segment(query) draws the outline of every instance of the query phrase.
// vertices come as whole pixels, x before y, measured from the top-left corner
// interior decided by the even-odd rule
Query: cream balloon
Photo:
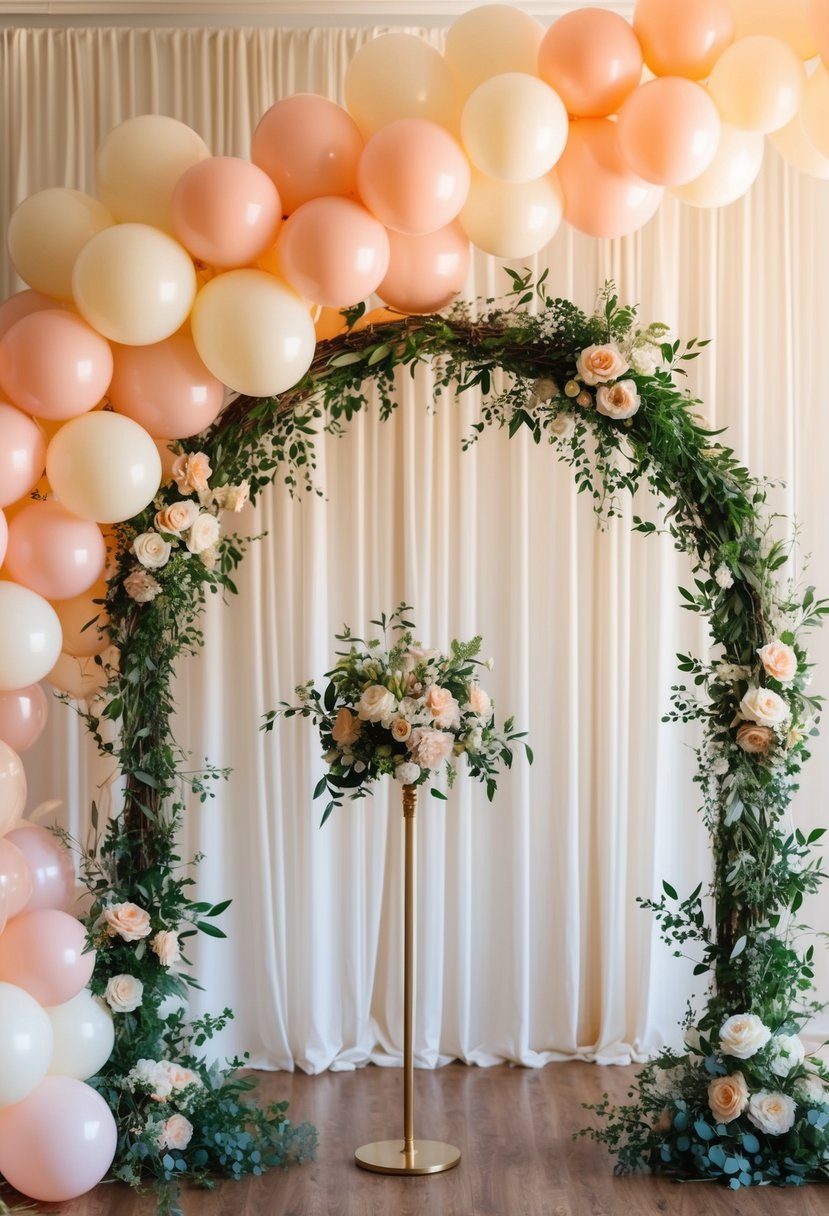
[[[22,762],[16,752],[7,744],[0,740],[0,837],[17,824],[25,806],[27,794],[27,782]],[[0,883],[3,887],[4,903],[7,915],[12,917],[15,913],[7,897],[7,892],[4,885]]]
[[[96,663],[94,657],[78,658],[67,653],[61,653],[57,661],[45,678],[46,682],[58,691],[67,694],[76,701],[88,701],[103,689],[107,682],[107,675],[103,666]]]
[[[0,1025],[2,1029],[0,1036],[0,1108],[13,1105],[27,1097],[40,1083],[47,1074],[53,1050],[53,1035],[51,1022],[44,1009],[29,993],[11,983],[0,982]]]
[[[387,33],[371,39],[358,49],[349,62],[344,83],[346,105],[365,139],[390,122],[404,118],[424,118],[455,131],[457,126],[459,101],[454,77],[443,56],[423,39],[407,33]]]
[[[8,246],[11,259],[18,274],[29,286],[49,296],[64,301],[72,301],[72,272],[77,255],[89,239],[98,232],[114,224],[114,217],[100,201],[77,190],[57,187],[40,191],[23,200],[12,214],[8,230]]]
[[[545,247],[559,228],[563,214],[563,197],[555,171],[534,181],[518,183],[498,181],[473,172],[469,195],[459,218],[464,231],[476,247],[497,257],[511,259],[531,256]]]
[[[0,691],[12,691],[38,682],[47,674],[57,660],[61,647],[61,629],[59,620],[52,606],[38,594],[11,582],[3,581],[0,585]]]
[[[69,1001],[61,1005],[47,1007],[45,1011],[51,1024],[53,1039],[53,1051],[48,1069],[49,1074],[67,1076],[83,1081],[97,1074],[110,1057],[114,1043],[114,1028],[112,1014],[104,1003],[85,988]]]
[[[554,90],[536,77],[520,73],[508,73],[490,79],[475,89],[467,101],[461,119],[462,141],[471,161],[480,172],[492,178],[512,182],[532,181],[546,174],[560,158],[568,138],[568,115],[563,102]]]
[[[764,150],[763,136],[756,132],[742,131],[722,122],[718,151],[709,167],[695,180],[684,185],[670,188],[670,192],[683,203],[704,208],[725,206],[745,194],[757,177],[761,168]]]
[[[801,112],[804,134],[822,156],[829,157],[829,70],[821,63],[807,81]]]
[[[161,480],[161,461],[155,443],[145,430],[131,419],[108,411],[96,411],[72,420],[60,428],[51,441],[47,453],[47,476],[53,491],[65,508],[76,515],[102,523],[120,522],[131,518],[149,505],[158,490]]]
[[[776,38],[792,47],[801,60],[809,60],[818,53],[817,43],[809,14],[809,0],[726,0],[735,20],[735,38],[741,39],[754,34],[763,34]]]
[[[88,324],[105,337],[125,345],[149,345],[167,339],[183,325],[193,305],[197,285],[195,268],[189,255],[180,244],[156,228],[141,223],[123,223],[103,230],[87,242],[76,260],[73,275],[73,293],[76,305]]]
[[[708,83],[708,89],[724,122],[739,129],[768,134],[785,126],[798,110],[805,84],[805,74],[802,63],[790,46],[766,35],[752,35],[731,44],[723,53],[715,65]]]
[[[457,18],[447,33],[444,55],[465,97],[490,77],[510,72],[536,74],[539,47],[546,28],[534,17],[518,8],[504,4],[490,4],[474,8]]]
[[[804,125],[802,113],[798,113],[787,126],[771,134],[770,140],[780,154],[789,165],[808,176],[829,181],[829,154],[822,154],[807,134]],[[829,138],[826,147],[829,149]],[[824,108],[823,113],[828,113]]]
[[[209,370],[226,385],[238,392],[254,396],[273,396],[295,385],[309,368],[313,357],[316,339],[313,322],[303,301],[277,279],[263,271],[243,268],[217,276],[202,288],[196,300],[191,321],[193,339],[200,357]]]
[[[105,205],[118,220],[145,223],[172,233],[172,195],[177,182],[186,170],[209,156],[209,150],[200,135],[182,122],[164,115],[146,114],[128,119],[109,132],[97,150],[96,171],[98,192]]]

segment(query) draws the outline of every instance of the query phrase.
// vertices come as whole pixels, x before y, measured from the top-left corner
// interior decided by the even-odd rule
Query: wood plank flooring
[[[459,1167],[444,1174],[422,1178],[377,1176],[354,1167],[352,1150],[366,1142],[398,1136],[402,1118],[402,1075],[399,1069],[370,1067],[349,1073],[326,1073],[317,1077],[280,1073],[261,1074],[263,1096],[273,1100],[288,1099],[293,1120],[310,1119],[320,1132],[317,1162],[259,1178],[220,1185],[215,1192],[187,1191],[183,1204],[187,1216],[829,1216],[829,1184],[798,1189],[758,1188],[736,1193],[712,1184],[682,1184],[646,1176],[616,1178],[603,1148],[570,1136],[587,1121],[580,1103],[597,1099],[605,1089],[617,1100],[623,1099],[634,1074],[634,1069],[568,1063],[532,1070],[502,1066],[486,1069],[454,1065],[435,1071],[416,1071],[416,1135],[451,1142],[463,1150]],[[40,1205],[39,1211],[64,1216],[154,1216],[151,1197],[139,1198],[121,1185],[102,1185],[87,1196],[64,1205]]]

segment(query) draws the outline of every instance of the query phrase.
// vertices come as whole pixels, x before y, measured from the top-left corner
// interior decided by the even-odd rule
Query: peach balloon
[[[62,1203],[88,1192],[105,1176],[113,1160],[117,1143],[117,1129],[111,1110],[101,1095],[82,1081],[67,1076],[47,1076],[25,1099],[0,1111],[0,1170],[10,1185],[26,1196],[41,1202]]]
[[[26,857],[14,843],[9,841],[8,836],[0,837],[0,890],[5,902],[8,919],[15,917],[24,910],[33,893],[33,878]]]
[[[423,118],[456,131],[459,109],[459,96],[453,75],[443,56],[422,38],[406,33],[388,33],[373,38],[363,44],[351,58],[345,76],[344,87],[346,106],[366,140],[384,125],[402,118]]]
[[[808,0],[808,11],[812,29],[816,40],[818,52],[825,66],[829,66],[829,0]]]
[[[115,523],[131,518],[149,505],[159,488],[161,479],[161,462],[153,440],[143,428],[130,419],[114,413],[97,411],[67,422],[51,440],[47,453],[47,475],[55,494],[66,509],[83,518],[102,523]]]
[[[208,158],[191,167],[180,178],[173,193],[172,208],[174,234],[193,257],[219,268],[240,267],[251,263],[275,241],[282,218],[280,197],[272,180],[262,169],[240,158],[226,156]]]
[[[618,145],[616,123],[608,119],[584,119],[572,123],[569,139],[557,170],[565,201],[564,218],[572,227],[591,236],[608,238],[628,235],[643,226],[655,214],[663,193],[662,189],[645,181],[632,172],[622,157]]]
[[[681,76],[657,78],[639,87],[625,100],[618,118],[618,142],[622,155],[633,171],[645,180],[661,185],[681,185],[699,176],[714,159],[719,141],[721,122],[717,109],[708,93],[699,85]]]
[[[112,353],[108,342],[73,312],[58,309],[33,312],[16,322],[0,340],[0,382],[13,403],[30,414],[54,421],[66,420],[91,410],[105,394],[112,375]]]
[[[106,135],[97,151],[96,170],[98,193],[104,204],[117,220],[143,223],[168,232],[172,232],[172,195],[177,182],[186,170],[209,156],[209,150],[200,135],[182,122],[164,115],[146,114],[127,119]]]
[[[37,682],[50,670],[60,653],[61,639],[60,623],[54,610],[44,598],[16,583],[3,581],[0,585],[0,691],[12,691]]]
[[[180,452],[166,440],[154,440],[161,461],[162,473],[162,484],[165,485],[173,481],[173,465]]]
[[[387,273],[376,293],[391,307],[405,313],[426,313],[437,312],[452,302],[465,285],[470,259],[469,240],[459,223],[455,222],[435,232],[425,235],[413,236],[395,232],[390,233],[390,261]]]
[[[26,908],[29,913],[46,908],[64,910],[73,902],[75,887],[75,873],[71,855],[54,834],[42,827],[32,824],[25,823],[6,834],[6,839],[12,843],[26,859],[32,880],[33,889]]]
[[[114,217],[99,200],[74,189],[56,187],[40,191],[23,200],[13,212],[8,229],[8,244],[11,260],[19,276],[34,289],[66,302],[72,300],[72,270],[77,256],[84,244],[96,233],[114,223]]]
[[[514,183],[496,181],[477,173],[473,174],[469,197],[459,219],[467,235],[476,247],[497,257],[510,259],[531,256],[545,247],[555,234],[561,224],[564,202],[557,176],[554,172],[532,182]]]
[[[328,340],[346,331],[347,324],[342,312],[338,309],[316,306],[312,313],[317,342]]]
[[[708,88],[724,122],[739,129],[767,134],[785,126],[797,112],[803,94],[805,75],[802,63],[792,48],[776,39],[763,35],[752,35],[735,42],[722,53],[711,74]]]
[[[206,367],[199,356],[189,331],[187,327],[160,343],[142,347],[116,345],[114,352],[114,372],[108,395],[115,410],[139,423],[154,438],[166,439],[185,438],[202,432],[215,421],[224,403],[225,387]]]
[[[454,21],[447,33],[444,53],[447,62],[460,86],[462,93],[467,96],[487,79],[505,73],[535,74],[540,44],[546,29],[536,18],[518,8],[504,4],[488,4],[468,10]]]
[[[809,60],[819,52],[811,17],[809,0],[732,0],[727,0],[735,21],[737,40],[755,34],[764,34],[778,39],[790,45],[801,60]]]
[[[690,205],[704,208],[725,206],[745,194],[759,174],[763,159],[764,147],[763,136],[757,132],[741,131],[722,122],[719,147],[714,159],[707,169],[695,180],[682,186],[671,188],[671,193],[681,201]]]
[[[57,601],[54,606],[62,627],[64,652],[77,658],[88,658],[102,653],[112,642],[105,628],[108,620],[104,604],[96,601],[103,601],[107,593],[107,584],[102,577],[86,591],[78,596]]]
[[[69,599],[79,595],[93,585],[103,571],[106,558],[106,548],[100,529],[92,522],[72,514],[55,500],[37,501],[32,502],[15,516],[9,530],[9,546],[6,561],[7,570],[16,582],[51,600]]]
[[[538,73],[560,96],[570,114],[577,117],[599,118],[615,113],[640,80],[643,61],[639,42],[627,21],[618,14],[598,8],[585,8],[562,15],[548,29],[539,48]]]
[[[31,289],[26,289],[12,295],[0,304],[0,340],[18,320],[35,312],[65,308],[71,310],[70,305]]]
[[[9,921],[0,939],[0,979],[22,988],[43,1005],[58,1005],[73,998],[91,979],[95,958],[95,950],[85,952],[86,932],[83,925],[75,918],[62,911],[54,909],[38,909],[21,915]]]
[[[17,823],[25,806],[27,794],[27,784],[22,762],[16,752],[5,742],[0,742],[0,838]]]
[[[146,224],[123,223],[101,231],[84,246],[76,261],[73,274],[73,295],[78,308],[87,322],[100,333],[113,341],[130,345],[149,345],[169,337],[183,325],[192,307],[196,290],[196,275],[192,260],[181,245],[163,232]]]
[[[385,126],[369,139],[359,162],[358,183],[361,200],[369,211],[387,228],[412,235],[422,235],[444,227],[456,218],[467,196],[470,180],[470,169],[461,147],[445,129],[427,120],[415,118],[398,120]]]
[[[45,726],[48,716],[48,701],[42,688],[38,683],[16,690],[0,691],[0,739],[19,754],[29,749],[39,738]]]
[[[801,111],[803,130],[807,138],[822,156],[829,157],[829,72],[824,64],[819,64],[807,81]]]
[[[824,180],[829,179],[829,156],[821,153],[805,131],[802,112],[796,115],[787,126],[771,134],[770,139],[777,150],[790,166],[809,176]]]
[[[375,291],[388,269],[389,253],[389,238],[383,225],[360,204],[341,198],[320,198],[304,204],[284,223],[277,245],[277,255],[285,280],[298,294],[325,306],[340,308],[351,306],[365,299]]]
[[[728,0],[684,0],[678,5],[675,0],[636,0],[633,16],[633,29],[640,43],[646,65],[656,76],[680,76],[699,81],[707,77],[721,54],[734,39],[735,24]]]
[[[0,568],[3,565],[6,553],[8,541],[8,524],[4,513],[0,509]]]
[[[396,310],[384,307],[378,307],[368,311],[358,318],[351,328],[354,333],[370,328],[377,327],[394,322],[398,322],[402,320],[400,313]]]
[[[65,652],[60,655],[53,667],[44,678],[46,682],[59,692],[64,693],[78,701],[89,701],[105,688],[108,680],[108,675],[103,665],[96,662],[94,657],[77,658]]]
[[[31,417],[6,402],[0,400],[0,507],[6,507],[16,502],[30,491],[42,476],[45,467],[46,443],[44,432]]]
[[[281,201],[283,214],[289,215],[309,199],[325,196],[357,197],[357,165],[365,143],[356,124],[344,109],[328,99],[314,94],[300,93],[276,102],[261,118],[253,134],[251,156],[253,163],[264,171],[275,184]]]
[[[507,73],[483,82],[469,97],[462,113],[461,130],[464,147],[476,168],[488,177],[510,182],[522,182],[535,180],[545,175],[560,158],[568,137],[568,116],[563,101],[553,89],[535,77],[519,73]]]

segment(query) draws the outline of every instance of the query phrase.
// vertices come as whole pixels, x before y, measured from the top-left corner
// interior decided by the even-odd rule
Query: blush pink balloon
[[[179,439],[198,434],[212,424],[224,404],[224,384],[208,371],[198,354],[188,330],[182,330],[162,342],[148,346],[114,346],[114,371],[108,395],[116,411],[129,417],[146,429],[151,436],[160,439]]]
[[[618,14],[598,8],[586,8],[564,14],[549,27],[539,47],[538,73],[559,95],[571,116],[596,118],[614,114],[640,81],[643,63],[640,45],[629,23]]]
[[[105,1176],[113,1160],[117,1142],[117,1130],[112,1112],[102,1097],[88,1085],[72,1077],[47,1075],[32,1093],[20,1102],[0,1110],[0,1170],[10,1185],[27,1197],[43,1202],[62,1203],[88,1192]]]
[[[390,248],[389,270],[376,292],[381,299],[393,308],[406,313],[428,313],[438,311],[450,304],[465,285],[470,260],[470,243],[460,223],[456,222],[433,233],[420,236],[412,236],[394,232],[389,232]]]
[[[25,806],[27,794],[27,783],[22,761],[14,749],[4,742],[0,740],[0,838],[17,824]]]
[[[236,157],[211,157],[192,166],[180,178],[172,194],[173,233],[194,258],[223,269],[248,265],[274,243],[282,218],[280,197],[272,179],[257,165]]]
[[[77,315],[66,310],[53,309],[31,313],[14,324],[0,341],[0,381],[10,399],[23,410],[38,417],[59,420],[74,418],[94,408],[105,394],[112,375],[112,353],[108,342]]]
[[[75,873],[70,853],[53,834],[42,827],[32,824],[25,824],[8,832],[5,839],[15,846],[27,861],[32,881],[32,891],[26,909],[27,913],[47,909],[63,911],[73,902],[75,886]]]
[[[277,102],[263,115],[253,134],[251,157],[253,163],[265,171],[277,187],[284,214],[290,215],[301,205],[315,198],[333,196],[357,198],[357,166],[364,144],[356,123],[344,109],[324,97],[300,93]]]
[[[620,153],[617,138],[616,123],[608,119],[584,119],[572,123],[565,151],[557,166],[558,177],[565,197],[564,219],[573,227],[589,236],[611,238],[630,234],[643,226],[656,212],[663,193],[661,188],[645,181],[630,170]]]
[[[343,198],[330,197],[316,199],[302,205],[283,225],[276,247],[278,262],[285,280],[298,294],[315,303],[334,308],[348,307],[360,302],[374,292],[386,274],[389,261],[389,239],[385,227],[358,203]]]
[[[721,122],[716,105],[704,87],[682,77],[674,76],[653,80],[637,88],[625,101],[618,115],[618,143],[621,154],[632,170],[645,180],[662,186],[677,186],[692,181],[706,170],[713,160],[720,142]]]
[[[48,702],[45,692],[38,683],[16,690],[0,691],[0,739],[18,754],[24,752],[34,744],[40,736],[45,726],[48,716]]]
[[[5,558],[8,540],[8,525],[4,513],[0,509],[0,566],[2,566]]]
[[[106,564],[106,545],[98,524],[73,515],[54,500],[35,500],[18,512],[10,524],[6,568],[14,580],[48,599],[57,600],[72,598],[81,594],[97,581]]]
[[[409,118],[390,123],[374,134],[368,141],[359,163],[358,185],[362,202],[386,228],[411,235],[423,235],[444,227],[457,217],[466,200],[470,184],[470,167],[461,147],[445,129],[425,119]]]
[[[650,70],[657,76],[680,76],[700,81],[709,76],[718,58],[733,40],[735,32],[734,14],[727,0],[684,0],[680,6],[673,0],[636,0],[633,16],[633,28],[642,48],[644,60]]]
[[[86,945],[86,932],[80,921],[61,910],[44,908],[22,914],[9,921],[0,939],[0,978],[25,990],[44,1006],[59,1005],[73,998],[91,979],[95,958],[95,950],[84,953]]]
[[[35,312],[47,310],[62,310],[71,311],[70,305],[47,296],[40,292],[33,289],[26,289],[12,295],[0,304],[0,339],[19,320]]]
[[[44,472],[46,456],[46,438],[44,432],[31,417],[6,402],[0,400],[0,508],[16,502],[33,488]]]
[[[24,910],[33,893],[33,878],[27,861],[21,850],[6,836],[0,838],[0,890],[3,894],[8,918],[16,917]]]

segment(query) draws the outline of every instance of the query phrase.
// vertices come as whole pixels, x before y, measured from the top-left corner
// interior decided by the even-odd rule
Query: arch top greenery
[[[384,420],[395,410],[395,375],[431,360],[441,394],[480,388],[483,402],[468,443],[490,425],[550,443],[602,517],[614,515],[619,496],[647,486],[663,506],[663,528],[692,560],[693,584],[680,590],[684,607],[707,616],[715,657],[678,656],[687,683],[675,686],[667,719],[702,723],[696,780],[715,858],[712,887],[679,894],[666,882],[660,895],[642,900],[677,953],[689,951],[712,981],[704,1009],[688,1019],[685,1055],[665,1052],[642,1072],[635,1101],[617,1110],[600,1103],[601,1125],[588,1133],[613,1149],[623,1170],[645,1162],[681,1176],[720,1178],[733,1187],[764,1181],[796,1183],[825,1174],[829,1139],[829,1079],[818,1062],[806,1057],[797,1032],[812,1012],[812,946],[800,951],[788,924],[824,876],[812,850],[822,832],[805,837],[787,827],[787,810],[820,713],[820,700],[806,693],[810,666],[801,638],[829,609],[829,604],[787,578],[787,543],[773,538],[763,488],[697,414],[698,403],[676,381],[705,343],[680,344],[658,323],[640,329],[634,309],[622,306],[608,286],[594,316],[549,295],[545,281],[514,273],[510,297],[457,305],[445,315],[391,317],[373,325],[360,308],[344,313],[344,332],[320,344],[304,380],[276,399],[235,398],[207,433],[179,444],[173,478],[142,515],[117,528],[117,572],[111,579],[104,611],[120,665],[106,670],[106,696],[84,715],[100,749],[115,758],[125,778],[124,806],[82,856],[94,901],[87,923],[99,956],[92,988],[100,994],[126,973],[143,983],[143,1002],[118,1016],[115,1053],[98,1082],[120,1124],[115,1175],[135,1184],[154,1176],[171,1210],[178,1177],[235,1176],[311,1152],[313,1130],[289,1126],[282,1107],[263,1112],[242,1103],[239,1077],[207,1069],[198,1050],[222,1018],[188,1026],[181,1012],[165,1015],[165,998],[184,994],[195,978],[172,972],[158,951],[142,950],[111,931],[112,905],[132,902],[148,912],[154,932],[165,931],[182,944],[196,931],[222,935],[212,921],[224,908],[192,902],[175,846],[187,790],[202,800],[221,773],[213,768],[194,776],[170,734],[172,678],[177,657],[200,647],[198,616],[209,592],[234,592],[233,573],[245,552],[245,540],[219,533],[218,515],[238,508],[280,476],[295,490],[313,487],[315,434],[338,433],[369,403],[366,385],[373,384]],[[153,1062],[174,1058],[197,1074],[180,1109],[194,1125],[193,1150],[161,1153],[154,1138]],[[658,526],[634,516],[634,528],[648,534]],[[199,519],[199,544],[185,543],[185,520],[191,537]]]

